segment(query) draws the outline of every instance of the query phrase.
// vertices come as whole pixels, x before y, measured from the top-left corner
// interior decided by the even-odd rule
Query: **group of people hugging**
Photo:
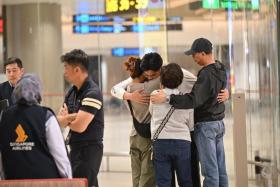
[[[160,55],[155,52],[145,54],[141,59],[137,57],[130,57],[124,64],[125,69],[129,72],[130,76],[129,78],[115,85],[111,90],[111,94],[115,97],[125,101],[133,119],[133,124],[130,136],[130,150],[133,187],[166,187],[175,186],[175,174],[180,187],[197,187],[201,186],[200,179],[200,171],[198,161],[200,162],[201,174],[204,176],[203,187],[227,187],[228,183],[225,160],[223,138],[225,131],[223,120],[225,108],[224,102],[228,99],[228,91],[226,87],[227,82],[225,66],[220,62],[214,59],[212,52],[212,44],[208,39],[202,38],[198,38],[193,43],[190,49],[184,53],[187,55],[191,55],[196,63],[202,67],[197,76],[182,68],[177,63],[169,63],[163,66],[163,61]]]

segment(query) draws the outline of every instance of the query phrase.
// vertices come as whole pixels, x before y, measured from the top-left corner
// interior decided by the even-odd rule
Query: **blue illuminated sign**
[[[118,16],[114,16],[113,19],[113,21],[117,23],[121,23],[126,21],[126,19]]]
[[[143,17],[127,18],[120,17],[118,16],[110,17],[102,15],[83,14],[73,15],[73,32],[82,34],[93,33],[112,33],[135,32],[146,32],[159,31],[163,30],[165,26],[155,22],[161,19],[154,17],[149,17],[141,18]],[[167,30],[182,30],[182,26],[181,22],[182,18],[174,16],[175,17],[169,17],[166,27]],[[102,25],[96,24],[102,22],[110,22],[110,24]],[[128,21],[136,22],[134,24],[122,24]],[[142,24],[144,23],[155,23],[157,24]]]
[[[79,33],[83,34],[92,33],[113,33],[114,31],[114,27],[109,25],[98,26],[90,25],[77,25],[73,27],[74,34],[75,33]]]
[[[153,16],[143,17],[138,17],[126,18],[118,16],[109,17],[107,16],[102,15],[84,14],[79,14],[77,15],[73,15],[73,23],[92,23],[103,22],[107,22],[122,23],[128,21],[132,21],[136,23],[142,22],[145,23],[153,23],[157,21],[161,21],[162,19]],[[176,22],[180,22],[182,21],[182,17],[176,16],[171,16],[166,19],[169,21]]]
[[[91,33],[114,33],[133,32],[147,32],[158,31],[163,30],[164,26],[160,25],[124,25],[120,24],[108,25],[94,25],[83,24],[79,25],[74,25],[73,28],[73,32],[76,33],[84,34]],[[182,24],[170,24],[166,26],[167,31],[168,30],[174,30],[174,31],[178,30],[182,30]]]
[[[117,24],[113,25],[77,25],[73,26],[73,32],[76,33],[86,34],[87,33],[113,33],[130,32],[135,32],[154,31],[158,31],[162,28],[161,27],[160,25],[139,25],[125,26],[120,24]]]
[[[116,56],[120,57],[125,56],[139,56],[140,52],[139,48],[114,48],[111,50],[112,56]]]
[[[132,30],[133,32],[137,32],[152,31],[160,31],[161,29],[160,25],[142,25],[138,24],[140,25],[132,25]]]
[[[82,23],[97,22],[105,22],[110,21],[111,18],[107,17],[109,16],[100,15],[96,15],[84,14],[80,14],[78,15],[74,15],[73,18],[73,22],[78,23]]]
[[[150,52],[154,52],[157,50],[154,48],[146,48],[142,49],[136,48],[123,48],[119,47],[121,48],[112,48],[111,50],[112,56],[122,57],[125,56],[141,56],[139,55],[144,54]]]
[[[124,26],[120,24],[114,24],[114,33],[119,33],[128,31],[126,30],[128,29]]]

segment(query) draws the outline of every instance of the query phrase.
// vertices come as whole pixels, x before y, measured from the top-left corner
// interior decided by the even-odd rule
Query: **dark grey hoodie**
[[[226,77],[226,70],[224,65],[218,61],[215,61],[215,63],[204,67],[200,70],[198,74],[197,81],[194,85],[191,92],[184,95],[170,95],[170,104],[174,106],[175,108],[180,109],[188,109],[193,108],[195,109],[194,114],[195,122],[212,121],[221,120],[224,118],[224,114],[225,108],[224,103],[219,103],[217,100],[217,96],[220,91],[226,87],[227,80]]]

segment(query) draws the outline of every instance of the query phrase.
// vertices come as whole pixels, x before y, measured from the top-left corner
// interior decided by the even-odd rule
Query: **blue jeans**
[[[203,187],[228,187],[228,179],[226,170],[225,159],[225,154],[224,149],[223,138],[225,131],[225,129],[223,121],[210,121],[206,122],[200,122],[195,124],[194,137],[195,142],[198,150],[201,167],[201,171],[203,176],[205,177],[203,183]]]
[[[153,162],[155,170],[156,180],[157,187],[170,187],[172,178],[172,167],[176,172],[178,183],[180,187],[192,187],[191,163],[191,142],[186,140],[168,139],[158,139],[153,145]]]

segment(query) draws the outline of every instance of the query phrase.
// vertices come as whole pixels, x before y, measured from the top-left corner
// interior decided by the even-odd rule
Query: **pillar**
[[[27,3],[23,4],[12,4],[3,6],[4,28],[4,60],[11,56],[15,56],[22,59],[25,72],[30,73],[34,73],[38,75],[42,81],[44,94],[43,99],[43,104],[53,108],[56,111],[63,101],[64,80],[63,79],[63,66],[60,62],[60,57],[62,53],[61,9],[61,5],[55,3]]]

